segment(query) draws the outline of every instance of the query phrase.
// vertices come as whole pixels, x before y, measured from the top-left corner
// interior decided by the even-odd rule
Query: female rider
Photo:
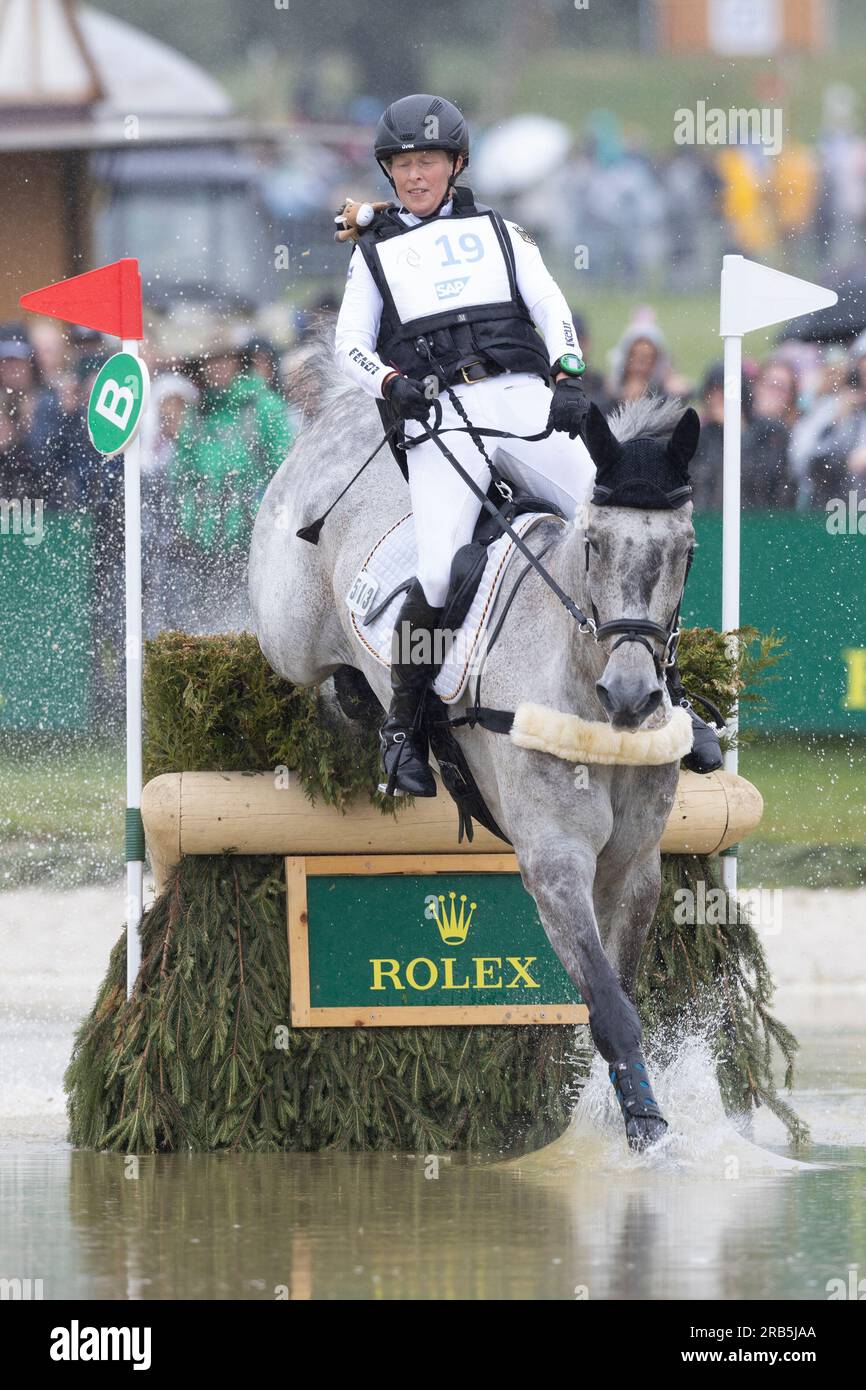
[[[541,441],[509,439],[509,475],[528,492],[551,499],[570,519],[591,490],[595,468],[579,432],[589,406],[579,379],[585,368],[567,301],[546,268],[533,238],[522,228],[475,201],[471,191],[454,183],[469,161],[468,127],[452,102],[431,95],[411,95],[392,103],[382,115],[375,133],[375,156],[397,195],[398,205],[387,205],[361,233],[351,260],[336,331],[336,360],[343,371],[385,406],[385,414],[402,422],[407,437],[422,433],[432,405],[424,380],[435,374],[440,389],[450,385],[475,427],[489,427],[518,436],[554,431]],[[448,591],[452,557],[471,538],[482,505],[429,438],[407,450],[408,480],[418,548],[418,570],[394,625],[401,639],[391,666],[392,702],[380,734],[385,775],[391,789],[415,795],[435,795],[436,789],[416,715],[433,670],[434,630]],[[485,493],[491,481],[487,464],[467,432],[449,434],[449,448]],[[444,389],[440,398],[442,430],[464,425]],[[419,628],[432,640],[413,641]]]

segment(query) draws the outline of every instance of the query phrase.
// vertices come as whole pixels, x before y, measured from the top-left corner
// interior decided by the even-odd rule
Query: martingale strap
[[[593,618],[588,618],[540,562],[548,545],[537,556],[515,532],[440,439],[442,419],[442,405],[437,397],[433,399],[434,425],[422,424],[422,433],[405,442],[404,447],[414,447],[422,441],[432,441],[529,563],[515,583],[487,647],[487,653],[498,634],[518,587],[532,568],[577,622],[581,634],[591,634],[596,642],[617,634],[612,651],[624,642],[637,642],[647,647],[660,678],[665,667],[674,665],[679,636],[678,619],[694,549],[689,548],[682,590],[667,628],[650,620],[624,617],[600,625],[594,601],[592,605]],[[459,745],[451,732],[454,727],[479,725],[491,732],[508,734],[513,726],[515,712],[480,705],[481,667],[476,680],[475,697],[466,714],[451,720],[440,700],[437,712],[432,692],[425,707],[431,748],[439,763],[444,783],[458,806],[460,842],[464,832],[471,841],[473,816],[500,838],[509,843],[487,807]],[[509,502],[513,497],[510,486],[489,457],[481,436],[519,438],[473,425],[460,400],[447,381],[427,339],[421,334],[416,341],[416,349],[443,378],[446,392],[470,437],[486,462],[494,485]],[[650,643],[651,637],[664,645],[660,658]],[[519,436],[525,440],[547,437],[549,430],[538,436]],[[589,545],[587,541],[586,565],[589,570]]]
[[[431,691],[427,698],[426,715],[431,749],[439,764],[444,784],[457,805],[459,819],[458,844],[465,834],[470,842],[473,838],[472,817],[508,844],[512,843],[501,829],[484,801],[461,747],[452,732],[453,727],[464,726],[472,728],[478,725],[492,732],[506,734],[510,732],[515,716],[514,711],[480,706],[480,672],[476,680],[474,699],[466,714],[452,719],[443,702]],[[495,643],[516,593],[532,566],[527,563],[515,582],[487,642],[487,655]],[[552,538],[539,552],[539,560],[554,542]]]
[[[446,707],[431,689],[427,694],[425,704],[425,719],[431,751],[437,760],[444,785],[458,808],[458,844],[465,836],[471,842],[474,836],[473,818],[508,845],[512,843],[496,821],[486,804],[469,766],[464,753],[452,731],[454,725],[468,722],[464,719],[453,720],[449,718]],[[506,715],[513,721],[513,715],[509,712],[495,712]]]
[[[430,744],[439,765],[446,788],[457,805],[459,819],[458,844],[465,833],[470,842],[473,838],[472,817],[507,843],[511,842],[498,825],[484,800],[461,748],[451,730],[458,726],[475,727],[479,725],[491,732],[509,734],[514,721],[515,712],[480,705],[480,685],[483,662],[476,679],[474,699],[466,714],[452,719],[438,697],[428,698],[427,713]],[[515,595],[532,566],[527,562],[514,584],[488,640],[485,658],[496,641]],[[553,543],[553,538],[539,551],[539,560]]]

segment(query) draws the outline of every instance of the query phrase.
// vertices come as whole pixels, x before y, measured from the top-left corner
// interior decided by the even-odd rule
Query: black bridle
[[[660,683],[666,670],[675,664],[680,634],[679,618],[685,585],[691,565],[695,547],[693,542],[688,551],[683,583],[678,600],[667,626],[644,619],[624,617],[600,624],[596,607],[590,595],[590,603],[594,616],[585,618],[577,629],[584,634],[591,634],[597,643],[611,636],[618,637],[611,650],[628,641],[640,642],[650,652]],[[447,715],[444,706],[439,706],[440,713],[434,717],[434,725],[443,732],[464,725],[472,729],[478,725],[493,733],[508,734],[514,721],[514,712],[481,705],[481,682],[485,663],[502,630],[512,603],[523,582],[531,572],[544,572],[539,562],[555,542],[550,538],[531,564],[526,564],[513,585],[495,623],[491,626],[481,665],[475,676],[475,687],[465,713],[453,718]],[[650,638],[663,644],[660,657],[651,645]],[[585,540],[587,578],[589,570],[589,538]],[[494,823],[484,822],[502,838],[507,839]],[[441,747],[436,757],[441,761],[447,754]],[[455,749],[452,756],[459,757],[459,749]],[[494,609],[499,598],[497,593]]]
[[[666,669],[674,665],[680,632],[679,615],[686,581],[691,563],[694,547],[690,547],[683,584],[678,601],[666,627],[647,619],[623,617],[601,624],[594,601],[590,598],[593,616],[589,618],[560,587],[546,569],[473,480],[440,438],[441,430],[442,410],[437,396],[433,400],[435,422],[432,427],[424,422],[421,433],[404,442],[404,449],[429,439],[436,446],[488,512],[492,514],[501,527],[578,624],[578,631],[583,635],[591,634],[597,643],[613,636],[618,638],[611,648],[611,653],[625,642],[637,642],[645,646],[652,658],[659,680]],[[482,438],[484,434],[500,435],[499,431],[474,426],[441,365],[434,356],[428,339],[421,335],[416,341],[416,347],[436,371],[455,410],[485,461],[495,485],[507,502],[513,499],[511,490],[488,454]],[[669,507],[679,502],[681,493],[691,493],[691,486],[685,486],[668,493],[660,493],[662,505]],[[653,649],[650,638],[662,643],[661,656]],[[589,543],[586,539],[586,574],[589,574]],[[601,492],[612,496],[611,489],[596,487],[595,497]],[[542,438],[549,432],[549,428],[536,438]]]
[[[610,637],[618,636],[610,649],[611,654],[621,645],[627,642],[636,642],[644,646],[652,657],[657,674],[660,680],[664,670],[674,666],[680,636],[679,617],[685,587],[692,561],[695,547],[691,544],[688,551],[683,582],[678,600],[666,626],[641,618],[622,617],[601,623],[594,600],[589,596],[593,616],[589,627],[598,643]],[[589,577],[590,540],[586,538],[585,545],[587,585]],[[663,644],[660,656],[651,644],[651,639]]]

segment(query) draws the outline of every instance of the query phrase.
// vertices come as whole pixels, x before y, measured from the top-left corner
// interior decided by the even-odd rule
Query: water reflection
[[[8,1138],[0,1150],[1,1277],[43,1280],[45,1298],[126,1299],[717,1299],[826,1299],[828,1279],[846,1280],[852,1264],[866,1276],[866,1152],[852,1144],[863,1136],[863,1037],[852,1031],[831,1052],[815,1045],[796,1104],[823,1143],[796,1157],[781,1150],[782,1126],[762,1111],[751,1135],[724,1115],[711,1061],[699,1039],[683,1039],[672,1063],[655,1071],[655,1088],[671,1124],[670,1135],[648,1156],[629,1154],[603,1065],[597,1060],[570,1128],[555,1144],[520,1158],[370,1154],[162,1155],[138,1159],[70,1150],[55,1142]]]
[[[44,1279],[45,1298],[292,1299],[713,1298],[824,1298],[826,1279],[843,1276],[852,1260],[866,1268],[866,1168],[840,1165],[838,1149],[822,1155],[836,1162],[725,1178],[719,1173],[653,1170],[627,1157],[612,1172],[601,1165],[606,1138],[582,1137],[568,1163],[554,1145],[520,1164],[439,1159],[438,1172],[429,1159],[375,1155],[169,1155],[138,1160],[81,1152],[6,1155],[0,1161],[5,1275]]]

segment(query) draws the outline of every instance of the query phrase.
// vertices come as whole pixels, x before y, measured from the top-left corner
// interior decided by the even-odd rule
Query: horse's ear
[[[689,406],[683,414],[678,422],[668,443],[666,451],[670,459],[685,469],[697,450],[700,432],[700,422],[697,412]]]
[[[620,446],[610,429],[604,414],[593,401],[585,418],[583,431],[585,443],[598,472],[602,471],[605,465],[611,463],[619,456]]]

